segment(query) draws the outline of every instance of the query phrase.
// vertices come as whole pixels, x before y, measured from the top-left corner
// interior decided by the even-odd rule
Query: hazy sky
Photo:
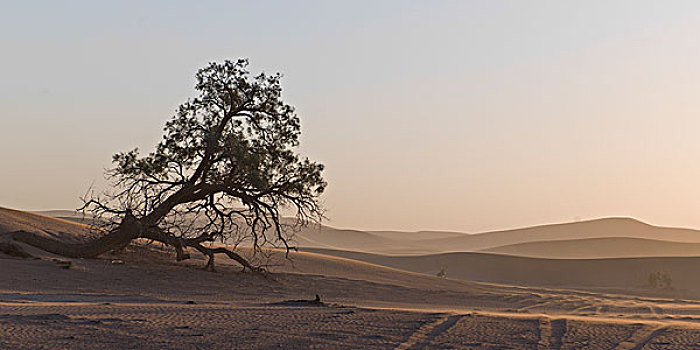
[[[606,216],[632,216],[654,224],[700,227],[700,2],[694,1],[372,1],[162,1],[108,2],[88,1],[7,1],[0,5],[0,206],[27,209],[75,208],[93,180],[99,185],[113,153],[138,146],[146,152],[160,139],[161,127],[179,104],[193,95],[194,72],[211,60],[249,57],[253,71],[282,72],[286,99],[297,108],[303,122],[302,152],[326,164],[329,187],[324,199],[333,226],[375,229],[433,229],[478,231]]]

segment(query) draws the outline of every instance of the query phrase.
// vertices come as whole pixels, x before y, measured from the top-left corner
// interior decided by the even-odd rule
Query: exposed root
[[[208,261],[204,269],[208,271],[215,271],[215,258],[216,254],[222,254],[235,261],[243,267],[243,271],[248,270],[255,273],[261,273],[265,272],[263,268],[254,266],[246,259],[239,254],[229,249],[222,247],[206,247],[201,243],[213,240],[212,236],[205,235],[195,238],[179,238],[164,232],[156,232],[142,235],[143,238],[148,238],[174,248],[176,252],[176,260],[181,261],[191,258],[186,248],[192,247],[207,257]]]
[[[263,268],[253,266],[244,258],[240,255],[228,249],[223,247],[209,248],[204,246],[200,244],[197,244],[192,246],[209,258],[209,259],[205,268],[211,270],[209,271],[214,271],[214,260],[215,254],[223,254],[234,260],[243,266],[243,272],[247,269],[252,272],[256,273],[260,273],[265,272]]]

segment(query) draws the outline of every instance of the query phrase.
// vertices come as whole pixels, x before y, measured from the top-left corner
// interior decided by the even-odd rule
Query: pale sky
[[[284,97],[299,110],[303,129],[301,152],[325,164],[329,186],[324,198],[331,226],[374,229],[479,231],[610,216],[630,216],[654,224],[700,228],[700,1],[374,1],[133,1],[5,1],[0,6],[0,206],[30,210],[77,208],[78,198],[94,182],[99,186],[112,154],[137,147],[147,152],[159,141],[162,127],[180,103],[193,96],[194,72],[211,60],[248,57],[253,71],[283,72]]]

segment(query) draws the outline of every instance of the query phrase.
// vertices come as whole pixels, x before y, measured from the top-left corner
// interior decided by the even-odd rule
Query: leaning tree
[[[98,237],[81,243],[68,243],[31,232],[19,231],[8,234],[0,240],[0,250],[23,255],[20,242],[66,257],[89,258],[124,247],[137,238],[156,241],[174,249],[178,260],[188,259],[190,247],[208,257],[206,268],[214,270],[214,255],[221,254],[237,261],[245,268],[256,269],[230,245],[216,245],[207,243],[222,242],[249,245],[257,252],[268,245],[290,249],[288,228],[304,225],[323,217],[318,198],[327,184],[322,177],[323,165],[301,157],[294,149],[299,144],[300,122],[293,107],[283,101],[279,73],[271,75],[263,73],[253,76],[247,71],[248,60],[240,60],[212,63],[197,72],[195,87],[199,95],[180,105],[174,117],[165,124],[163,138],[151,153],[141,156],[137,149],[113,155],[114,167],[107,172],[113,190],[86,196],[82,210],[94,217],[100,226]]]

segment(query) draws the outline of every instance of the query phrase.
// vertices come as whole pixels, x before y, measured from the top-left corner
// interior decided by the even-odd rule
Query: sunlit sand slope
[[[602,219],[572,223],[545,225],[519,229],[483,233],[463,236],[435,239],[430,244],[441,248],[445,251],[462,251],[487,249],[499,246],[538,241],[568,240],[575,239],[620,237],[650,239],[680,242],[689,242],[700,243],[700,231],[688,229],[659,227],[646,224],[636,220],[627,218],[606,218]]]
[[[674,242],[636,238],[622,238],[612,237],[610,238],[597,238],[551,241],[528,242],[491,248],[482,251],[485,252],[505,254],[529,257],[552,258],[578,258],[582,259],[599,258],[632,257],[672,257],[676,256],[685,257],[700,256],[700,243],[692,243]]]
[[[700,341],[700,302],[680,299],[632,296],[622,293],[648,290],[643,286],[618,289],[616,294],[545,287],[524,287],[446,279],[348,259],[306,252],[290,253],[291,261],[285,259],[283,252],[269,252],[268,275],[242,274],[234,263],[219,258],[219,273],[203,272],[204,258],[195,254],[192,259],[175,264],[173,254],[154,247],[136,245],[114,255],[107,254],[99,259],[71,259],[70,269],[50,259],[30,260],[0,257],[0,348],[141,349],[258,349],[262,348],[389,349],[464,348],[479,349],[507,348],[522,349],[691,349]],[[352,256],[426,272],[446,263],[449,278],[453,273],[485,270],[484,275],[530,278],[545,286],[552,281],[537,279],[537,275],[585,275],[592,281],[597,273],[604,283],[613,283],[605,269],[619,269],[619,263],[654,259],[548,260],[469,253],[400,258],[368,254]],[[3,222],[44,232],[59,224],[75,236],[79,225],[4,210]],[[663,260],[658,261],[673,270],[673,261],[692,268],[691,259]],[[508,265],[517,273],[508,275],[501,270]],[[672,276],[674,283],[685,283],[685,277]],[[324,304],[309,302],[319,293]],[[586,266],[590,260],[603,265]],[[494,258],[486,266],[478,262]],[[657,293],[676,293],[677,289]]]
[[[550,259],[528,258],[496,254],[474,253],[451,253],[417,256],[392,256],[355,252],[315,249],[304,249],[318,253],[343,257],[404,270],[434,275],[444,267],[448,277],[457,279],[534,286],[543,286],[567,288],[603,289],[625,293],[662,295],[678,297],[700,297],[700,257],[635,258],[595,259]],[[666,273],[672,278],[671,289],[650,287],[649,275],[653,273]]]
[[[41,215],[28,212],[9,209],[0,207],[0,233],[16,231],[21,230],[40,233],[49,236],[69,241],[79,241],[90,235],[90,230],[87,226],[66,220]]]
[[[700,243],[700,231],[688,229],[659,227],[646,224],[633,219],[623,218],[608,218],[602,219],[573,223],[547,225],[518,229],[473,234],[423,231],[417,232],[340,230],[325,226],[309,227],[295,234],[295,242],[301,247],[360,251],[396,255],[478,251],[511,245],[532,242],[587,239],[596,238],[631,238],[675,242]],[[664,252],[675,251],[682,246],[656,245],[640,241],[638,243],[645,256],[663,256]],[[524,253],[535,255],[548,249],[535,247],[523,249]],[[588,257],[600,257],[590,248],[584,247],[583,251],[590,253]],[[517,254],[518,247],[504,248],[506,253]],[[632,247],[624,247],[629,251]],[[659,252],[654,252],[657,247]],[[607,253],[603,256],[609,257]]]
[[[222,263],[218,273],[202,272],[202,257],[176,265],[168,254],[137,246],[116,255],[94,260],[74,260],[72,269],[63,269],[51,260],[0,259],[0,348],[143,349],[193,349],[248,349],[271,348],[302,349],[317,347],[332,349],[388,349],[453,348],[489,349],[498,348],[530,349],[575,348],[600,349],[690,349],[700,340],[700,303],[689,301],[474,283],[419,275],[359,262],[309,253],[293,253],[294,264],[277,267],[266,276],[239,273],[237,267]],[[318,305],[288,300],[311,299],[318,293],[326,304]],[[273,260],[280,263],[283,254],[274,253]],[[124,263],[112,264],[114,258]]]

